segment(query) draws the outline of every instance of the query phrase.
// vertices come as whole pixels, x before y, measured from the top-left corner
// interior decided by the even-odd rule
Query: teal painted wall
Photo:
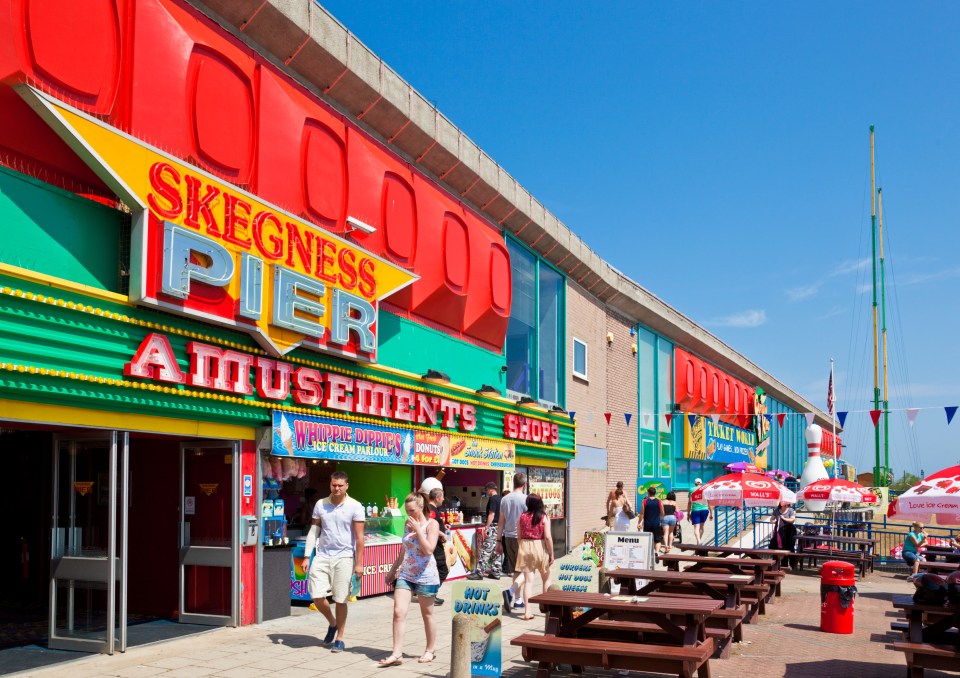
[[[504,392],[506,374],[500,370],[506,363],[502,355],[476,346],[415,322],[381,310],[378,323],[379,340],[378,363],[421,375],[431,368],[446,373],[454,384],[478,390],[482,384],[490,384]]]
[[[119,231],[123,216],[119,211],[41,183],[0,166],[0,221],[3,225],[3,237],[0,241],[0,262],[108,291],[118,291]]]

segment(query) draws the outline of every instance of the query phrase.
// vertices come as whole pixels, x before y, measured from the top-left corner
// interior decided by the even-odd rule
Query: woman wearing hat
[[[695,538],[697,544],[701,544],[703,539],[703,535],[706,522],[712,517],[712,510],[708,504],[704,502],[694,502],[691,498],[688,502],[687,517],[692,524]],[[695,489],[702,485],[702,481],[699,477],[694,480]]]

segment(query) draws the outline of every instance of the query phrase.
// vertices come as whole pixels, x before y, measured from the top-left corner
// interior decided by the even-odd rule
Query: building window
[[[577,338],[573,338],[573,375],[584,380],[588,380],[587,361],[587,344]]]
[[[539,260],[526,249],[508,238],[506,242],[510,255],[512,279],[512,304],[504,351],[507,365],[507,391],[514,396],[529,396],[546,405],[561,405],[563,400],[564,364],[565,280],[558,272]]]

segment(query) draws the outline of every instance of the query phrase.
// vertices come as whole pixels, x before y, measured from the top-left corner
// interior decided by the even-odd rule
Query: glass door
[[[180,622],[225,626],[237,626],[239,554],[238,543],[239,527],[235,493],[239,480],[239,448],[237,444],[181,444],[180,565]]]
[[[128,490],[128,434],[111,431],[102,437],[86,439],[54,439],[53,473],[49,637],[49,648],[112,654],[126,649],[126,545]]]

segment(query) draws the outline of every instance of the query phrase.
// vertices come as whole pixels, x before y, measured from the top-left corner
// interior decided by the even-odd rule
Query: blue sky
[[[861,471],[873,466],[871,321],[869,125],[876,125],[878,187],[883,187],[889,356],[891,466],[898,472],[929,473],[960,461],[960,416],[948,427],[943,406],[960,405],[960,369],[956,360],[957,290],[960,285],[960,125],[960,5],[942,2],[904,5],[890,2],[722,3],[437,2],[339,1],[320,3],[609,262],[824,409],[830,357],[836,360],[838,410],[849,410],[844,453]],[[902,409],[922,407],[912,430]]]

